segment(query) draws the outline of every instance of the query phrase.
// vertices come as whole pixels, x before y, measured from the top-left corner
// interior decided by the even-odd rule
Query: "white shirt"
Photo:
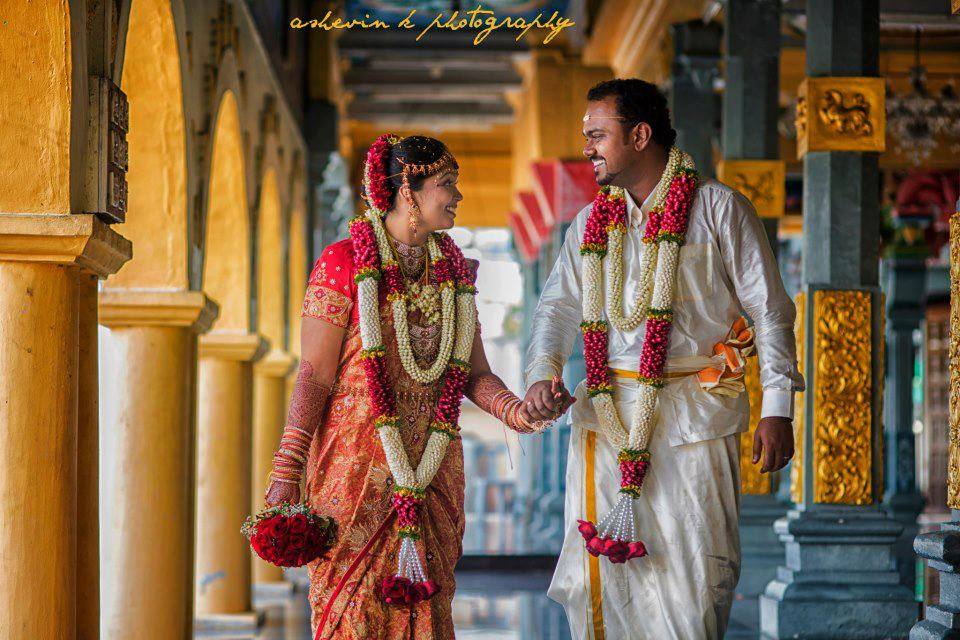
[[[736,319],[745,311],[755,325],[763,398],[761,416],[793,417],[793,392],[804,390],[804,381],[797,367],[794,323],[797,310],[784,289],[778,266],[761,223],[752,205],[742,194],[714,180],[703,180],[691,206],[685,243],[680,252],[677,287],[673,307],[674,321],[669,340],[668,361],[684,357],[712,355],[714,344],[723,340]],[[568,230],[561,252],[546,282],[533,318],[534,332],[527,353],[527,385],[559,374],[572,351],[582,318],[581,257],[579,250],[590,208],[583,208]],[[639,274],[642,233],[652,201],[652,193],[639,209],[627,193],[628,227],[624,245],[624,303],[632,310]],[[645,330],[645,323],[626,333],[609,324],[608,350],[610,367],[637,371]],[[685,384],[685,390],[694,402],[693,393],[707,393],[694,384]],[[747,406],[745,398],[737,409],[741,415]],[[701,410],[697,418],[710,420]]]

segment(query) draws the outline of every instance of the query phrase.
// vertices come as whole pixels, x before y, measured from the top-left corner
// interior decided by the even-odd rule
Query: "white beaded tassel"
[[[422,564],[415,540],[408,538],[403,538],[401,542],[401,547],[398,556],[398,562],[397,575],[404,577],[414,583],[427,582],[427,577],[426,572]]]
[[[637,540],[635,520],[634,497],[622,493],[615,506],[600,522],[597,528],[598,536],[602,538],[610,538],[614,540],[631,542]]]

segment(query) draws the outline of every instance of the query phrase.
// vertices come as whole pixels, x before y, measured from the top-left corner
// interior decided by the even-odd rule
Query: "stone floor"
[[[453,611],[457,640],[569,640],[570,636],[562,609],[545,596],[552,571],[540,569],[518,571],[490,570],[457,571],[458,586]],[[311,640],[305,578],[294,574],[291,579],[298,586],[293,596],[283,602],[261,597],[257,598],[257,608],[265,614],[265,623],[255,634],[223,631],[196,633],[196,640]],[[756,640],[758,636],[758,610],[756,601],[738,600],[734,605],[726,640]]]

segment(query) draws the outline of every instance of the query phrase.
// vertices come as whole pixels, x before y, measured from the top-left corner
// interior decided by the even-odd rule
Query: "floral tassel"
[[[639,540],[636,528],[635,500],[639,496],[643,481],[649,466],[650,455],[648,451],[623,449],[618,456],[621,475],[620,497],[613,509],[604,516],[597,525],[585,520],[578,520],[578,529],[585,541],[588,552],[595,556],[605,555],[612,563],[624,563],[629,559],[647,556],[646,544]]]
[[[382,595],[387,604],[401,606],[412,605],[431,598],[440,591],[440,586],[434,581],[427,578],[426,571],[421,560],[417,543],[422,537],[419,521],[420,512],[423,502],[423,491],[406,487],[398,487],[393,497],[393,506],[398,518],[398,536],[401,540],[397,570],[395,575],[385,578],[382,583]]]

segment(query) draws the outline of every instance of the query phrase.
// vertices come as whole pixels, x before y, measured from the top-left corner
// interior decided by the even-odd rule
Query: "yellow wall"
[[[71,209],[70,196],[70,143],[72,82],[70,8],[66,0],[36,0],[32,2],[4,2],[0,19],[0,121],[3,125],[3,134],[0,138],[0,212],[69,213]]]
[[[250,267],[249,224],[244,176],[244,163],[239,115],[236,99],[232,92],[225,92],[216,119],[212,158],[208,207],[206,219],[203,289],[220,307],[220,315],[214,326],[218,330],[249,331]]]
[[[288,312],[290,327],[289,352],[299,356],[300,349],[301,308],[306,286],[308,264],[307,259],[307,252],[306,219],[305,209],[301,204],[297,204],[291,216],[288,262],[288,286],[289,290],[288,305]]]
[[[257,287],[258,332],[270,342],[272,347],[282,349],[284,344],[285,309],[283,296],[282,233],[281,209],[276,174],[272,169],[265,173],[260,199],[257,242],[258,246]]]
[[[128,192],[129,196],[126,223],[116,229],[123,235],[134,242],[135,257],[110,279],[110,286],[130,286],[188,289],[186,145],[179,56],[169,0],[134,0],[131,9],[126,52],[121,86],[128,96],[130,111]]]

